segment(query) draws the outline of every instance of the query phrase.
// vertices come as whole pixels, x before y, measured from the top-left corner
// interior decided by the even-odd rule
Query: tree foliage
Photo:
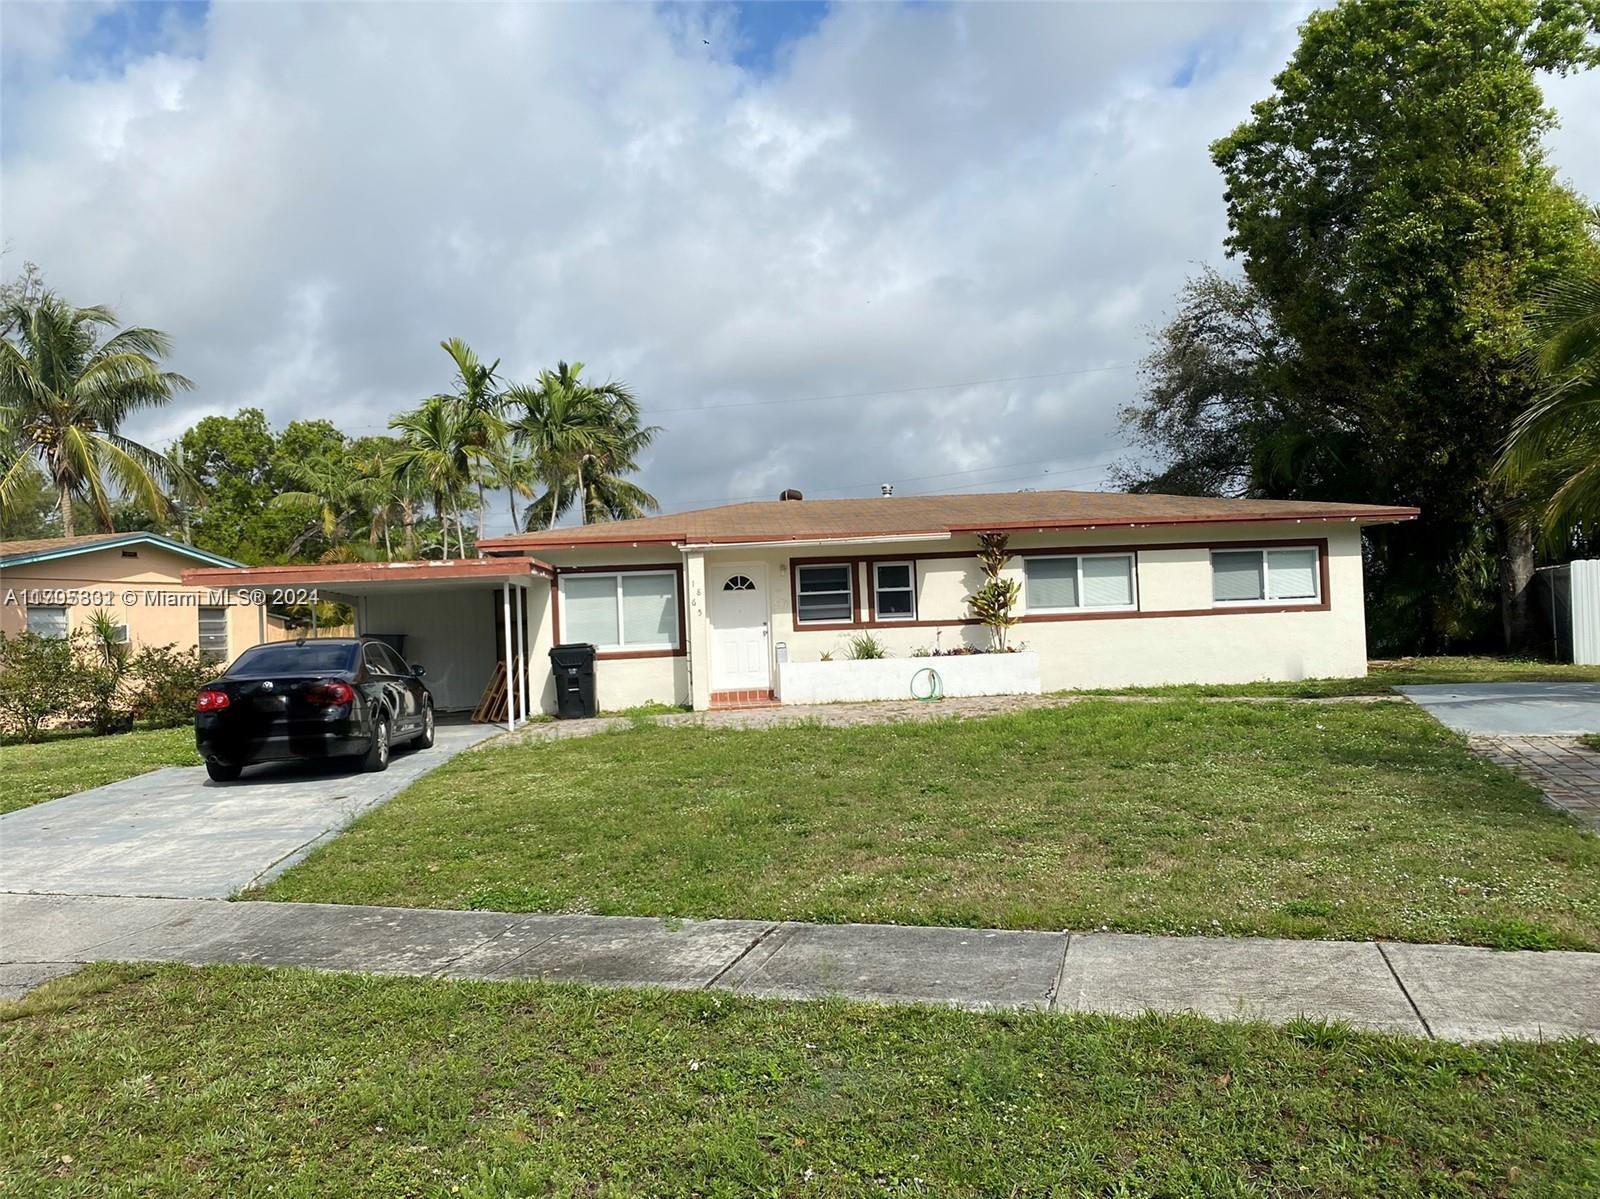
[[[1555,282],[1538,300],[1531,320],[1536,342],[1531,356],[1541,384],[1533,402],[1514,422],[1500,466],[1509,484],[1528,492],[1547,540],[1563,547],[1600,528],[1600,261],[1585,268]],[[1594,213],[1594,230],[1600,235],[1600,211]]]
[[[1191,284],[1149,361],[1147,393],[1125,419],[1159,464],[1134,482],[1237,494],[1415,504],[1424,511],[1417,524],[1378,531],[1367,544],[1374,639],[1381,648],[1412,648],[1482,633],[1492,609],[1496,556],[1504,569],[1521,510],[1495,481],[1492,469],[1501,438],[1535,391],[1525,319],[1537,293],[1589,255],[1582,202],[1557,183],[1540,141],[1554,119],[1544,105],[1535,72],[1580,70],[1596,63],[1597,0],[1352,0],[1307,19],[1295,55],[1247,121],[1211,147],[1227,185],[1228,253],[1243,262],[1242,280],[1207,274]]]
[[[121,426],[137,411],[165,404],[173,394],[192,386],[184,376],[161,369],[160,361],[170,353],[170,340],[158,330],[141,327],[117,328],[116,316],[104,306],[78,308],[48,290],[23,291],[0,314],[0,440],[8,454],[0,463],[0,508],[7,509],[37,493],[30,488],[31,481],[42,476],[55,491],[62,536],[72,536],[76,530],[75,502],[86,501],[103,530],[114,530],[113,504],[118,495],[133,497],[152,514],[166,514],[169,490],[187,488],[191,482],[158,452],[120,433]]]

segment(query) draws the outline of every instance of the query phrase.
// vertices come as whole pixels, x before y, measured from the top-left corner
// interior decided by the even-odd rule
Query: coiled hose
[[[930,667],[923,667],[916,671],[911,678],[910,689],[911,694],[914,699],[925,702],[943,698],[942,680],[938,672]],[[928,676],[925,694],[919,691],[919,681],[924,675]]]

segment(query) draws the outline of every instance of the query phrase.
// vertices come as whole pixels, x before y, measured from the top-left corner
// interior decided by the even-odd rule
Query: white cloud
[[[143,430],[166,438],[199,415],[256,403],[275,420],[327,415],[354,432],[374,428],[448,379],[438,339],[457,334],[522,377],[562,356],[629,380],[664,431],[643,480],[671,506],[801,488],[812,494],[876,494],[878,481],[903,480],[900,490],[1097,484],[1120,449],[1114,413],[1131,395],[1147,335],[1196,261],[1220,261],[1223,189],[1205,147],[1245,115],[1292,49],[1298,8],[1258,5],[842,6],[780,56],[776,75],[750,75],[721,48],[738,43],[726,10],[636,5],[214,5],[202,30],[111,75],[71,78],[58,63],[69,31],[5,21],[6,58],[27,73],[4,113],[6,265],[36,259],[59,290],[170,331],[197,390]],[[1023,381],[850,400],[676,410],[1086,370]],[[1585,149],[1593,171],[1593,131],[1565,130],[1557,150]]]

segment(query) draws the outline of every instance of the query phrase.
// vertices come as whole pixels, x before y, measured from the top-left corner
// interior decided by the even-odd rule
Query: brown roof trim
[[[990,521],[853,532],[805,530],[780,534],[718,534],[691,537],[682,531],[650,538],[635,533],[612,536],[597,535],[567,542],[534,533],[481,540],[477,546],[486,551],[527,549],[576,550],[594,546],[639,545],[667,545],[780,544],[811,541],[848,543],[853,540],[876,540],[944,534],[959,535],[995,531],[1050,531],[1080,529],[1161,527],[1203,525],[1326,522],[1368,524],[1394,523],[1418,519],[1421,509],[1405,506],[1371,506],[1355,512],[1348,508],[1308,509],[1286,514],[1191,515],[1154,517],[1058,520]]]
[[[1036,521],[992,522],[950,526],[948,531],[954,534],[970,534],[994,531],[1048,531],[1076,529],[1157,527],[1202,524],[1313,523],[1378,524],[1414,520],[1420,516],[1420,509],[1411,507],[1373,508],[1356,514],[1346,510],[1312,510],[1293,514],[1275,515],[1260,514],[1229,516],[1204,515],[1130,519],[1055,521],[1041,523]]]
[[[329,585],[340,583],[375,582],[401,585],[440,579],[508,579],[531,575],[553,577],[554,568],[533,557],[375,563],[352,563],[281,565],[227,569],[199,569],[182,572],[184,584],[232,588],[289,583]]]

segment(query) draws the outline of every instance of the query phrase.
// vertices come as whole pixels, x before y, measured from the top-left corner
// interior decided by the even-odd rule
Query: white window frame
[[[625,653],[670,651],[677,652],[681,649],[680,634],[682,623],[682,596],[678,581],[678,572],[670,569],[649,570],[593,571],[569,571],[558,576],[558,586],[561,598],[558,643],[567,641],[565,627],[568,612],[567,593],[567,580],[574,578],[589,580],[611,578],[614,584],[616,608],[616,640],[608,643],[595,643],[597,653]],[[673,633],[670,642],[651,642],[633,643],[623,641],[624,632],[622,580],[626,578],[651,576],[666,577],[672,579],[673,611]]]
[[[1323,551],[1320,545],[1313,543],[1291,543],[1281,545],[1232,547],[1223,545],[1210,548],[1209,561],[1213,569],[1212,588],[1212,607],[1225,609],[1261,607],[1315,607],[1323,604],[1322,583]],[[1260,555],[1263,597],[1259,599],[1220,600],[1215,597],[1214,560],[1218,553],[1255,553]],[[1268,553],[1277,550],[1308,550],[1313,554],[1312,574],[1314,593],[1311,598],[1271,599],[1270,565]]]
[[[855,562],[847,560],[835,562],[809,562],[793,566],[795,605],[794,620],[797,627],[810,627],[855,624],[857,613],[854,590],[857,585]],[[815,595],[834,595],[843,594],[847,595],[849,614],[841,620],[837,618],[809,619],[802,618],[800,611],[802,572],[815,569],[842,569],[846,572],[847,587],[843,593],[835,591],[809,593]]]
[[[60,612],[62,616],[62,623],[63,631],[58,638],[52,634],[36,633],[34,635],[51,639],[65,639],[71,635],[71,618],[69,609],[63,605],[28,605],[25,615],[24,629],[31,633],[35,632],[32,623],[32,617],[34,612]]]
[[[1132,552],[1108,552],[1104,553],[1061,553],[1024,555],[1023,600],[1025,615],[1050,615],[1110,612],[1133,612],[1139,610],[1138,555]],[[1075,559],[1076,592],[1079,603],[1070,607],[1032,607],[1027,604],[1027,588],[1026,567],[1028,562],[1038,560],[1056,560]],[[1119,558],[1129,561],[1132,602],[1120,605],[1088,605],[1083,602],[1084,595],[1082,561],[1087,558]]]
[[[917,621],[917,573],[915,560],[895,560],[870,563],[872,569],[873,621],[884,623],[901,623]],[[910,612],[903,614],[885,614],[880,610],[879,599],[886,589],[881,585],[878,572],[884,567],[903,567],[908,570],[908,585],[904,587],[891,587],[886,590],[893,593],[906,592],[910,595]]]
[[[229,659],[229,635],[231,631],[229,627],[228,610],[225,606],[209,605],[197,606],[196,649],[203,661],[215,663],[226,663]],[[219,651],[207,651],[203,638],[204,620],[206,613],[221,613],[223,646]]]

